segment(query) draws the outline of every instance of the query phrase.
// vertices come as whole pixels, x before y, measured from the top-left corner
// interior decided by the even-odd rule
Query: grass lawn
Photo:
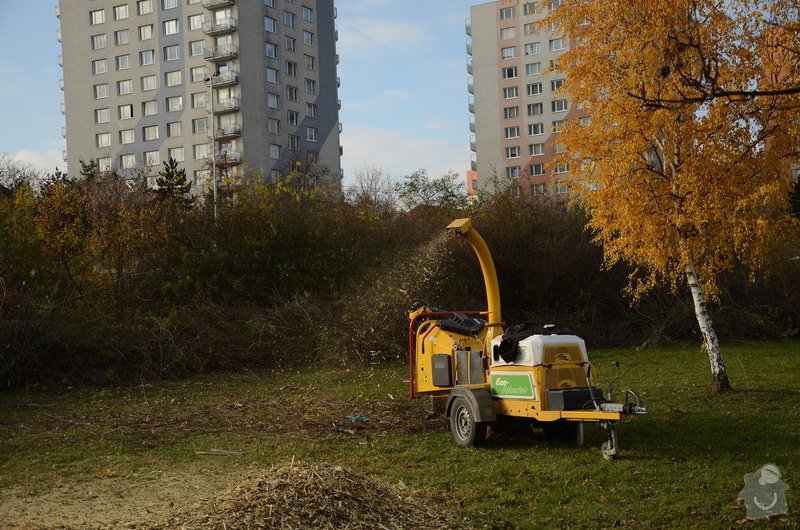
[[[176,382],[159,382],[131,388],[64,389],[0,394],[0,498],[25,496],[32,502],[66,483],[94,485],[110,479],[137,482],[155,471],[208,478],[209,485],[221,477],[234,482],[239,474],[289,459],[339,464],[392,484],[404,484],[413,493],[459,515],[473,528],[725,528],[742,526],[746,508],[735,500],[744,485],[743,477],[770,462],[777,465],[790,489],[787,493],[790,515],[744,526],[751,528],[800,527],[800,497],[796,477],[800,467],[800,342],[726,344],[723,353],[735,392],[720,396],[712,395],[708,361],[695,344],[638,351],[606,350],[589,352],[603,386],[613,377],[612,361],[621,360],[622,377],[615,389],[633,388],[641,394],[652,412],[619,427],[620,457],[611,463],[600,458],[603,431],[587,425],[585,446],[547,442],[542,434],[517,426],[491,435],[483,448],[466,450],[455,447],[443,419],[427,415],[428,401],[407,399],[407,366],[317,367],[292,371],[210,376]],[[194,452],[216,448],[245,453],[221,457],[197,456]],[[353,424],[348,415],[368,416],[370,420]],[[0,527],[9,515],[0,500]]]

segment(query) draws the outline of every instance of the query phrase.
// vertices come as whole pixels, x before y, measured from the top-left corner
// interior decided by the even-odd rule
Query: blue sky
[[[469,6],[481,2],[470,0],[337,0],[340,63],[339,66],[343,154],[342,163],[347,185],[358,169],[367,166],[380,168],[396,180],[421,167],[435,177],[450,169],[463,176],[469,165],[469,143],[464,22],[469,15]],[[10,155],[44,169],[66,168],[60,156],[65,145],[61,135],[64,119],[59,109],[63,94],[57,86],[62,72],[56,61],[61,49],[55,37],[60,24],[54,14],[56,0],[0,0],[0,123],[0,154]]]

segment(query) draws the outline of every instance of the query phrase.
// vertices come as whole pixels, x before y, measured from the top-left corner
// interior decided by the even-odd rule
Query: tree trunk
[[[707,310],[705,298],[699,283],[693,261],[690,259],[686,267],[686,277],[693,299],[696,316],[703,339],[703,346],[709,357],[711,368],[713,389],[718,395],[732,390],[722,356],[718,338],[712,326]]]

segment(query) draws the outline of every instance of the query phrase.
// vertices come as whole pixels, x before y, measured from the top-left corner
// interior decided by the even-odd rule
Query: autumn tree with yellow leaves
[[[770,242],[792,222],[787,214],[792,164],[797,161],[800,69],[796,67],[800,51],[796,1],[702,0],[565,0],[547,22],[557,22],[572,45],[555,66],[568,77],[563,90],[591,116],[568,124],[557,140],[568,148],[572,190],[590,214],[589,226],[604,249],[607,264],[625,261],[635,266],[629,288],[634,298],[657,284],[689,287],[706,353],[710,361],[714,390],[720,394],[731,388],[717,337],[708,314],[707,303],[716,299],[720,274],[741,262],[755,272],[764,265]]]

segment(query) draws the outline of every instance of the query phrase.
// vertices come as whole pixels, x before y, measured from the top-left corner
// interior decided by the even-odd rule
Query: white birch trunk
[[[722,356],[718,338],[712,326],[707,310],[705,297],[700,286],[693,261],[689,259],[685,269],[687,281],[693,298],[695,313],[703,339],[704,348],[708,354],[711,368],[713,386],[716,393],[722,393],[732,390]]]

